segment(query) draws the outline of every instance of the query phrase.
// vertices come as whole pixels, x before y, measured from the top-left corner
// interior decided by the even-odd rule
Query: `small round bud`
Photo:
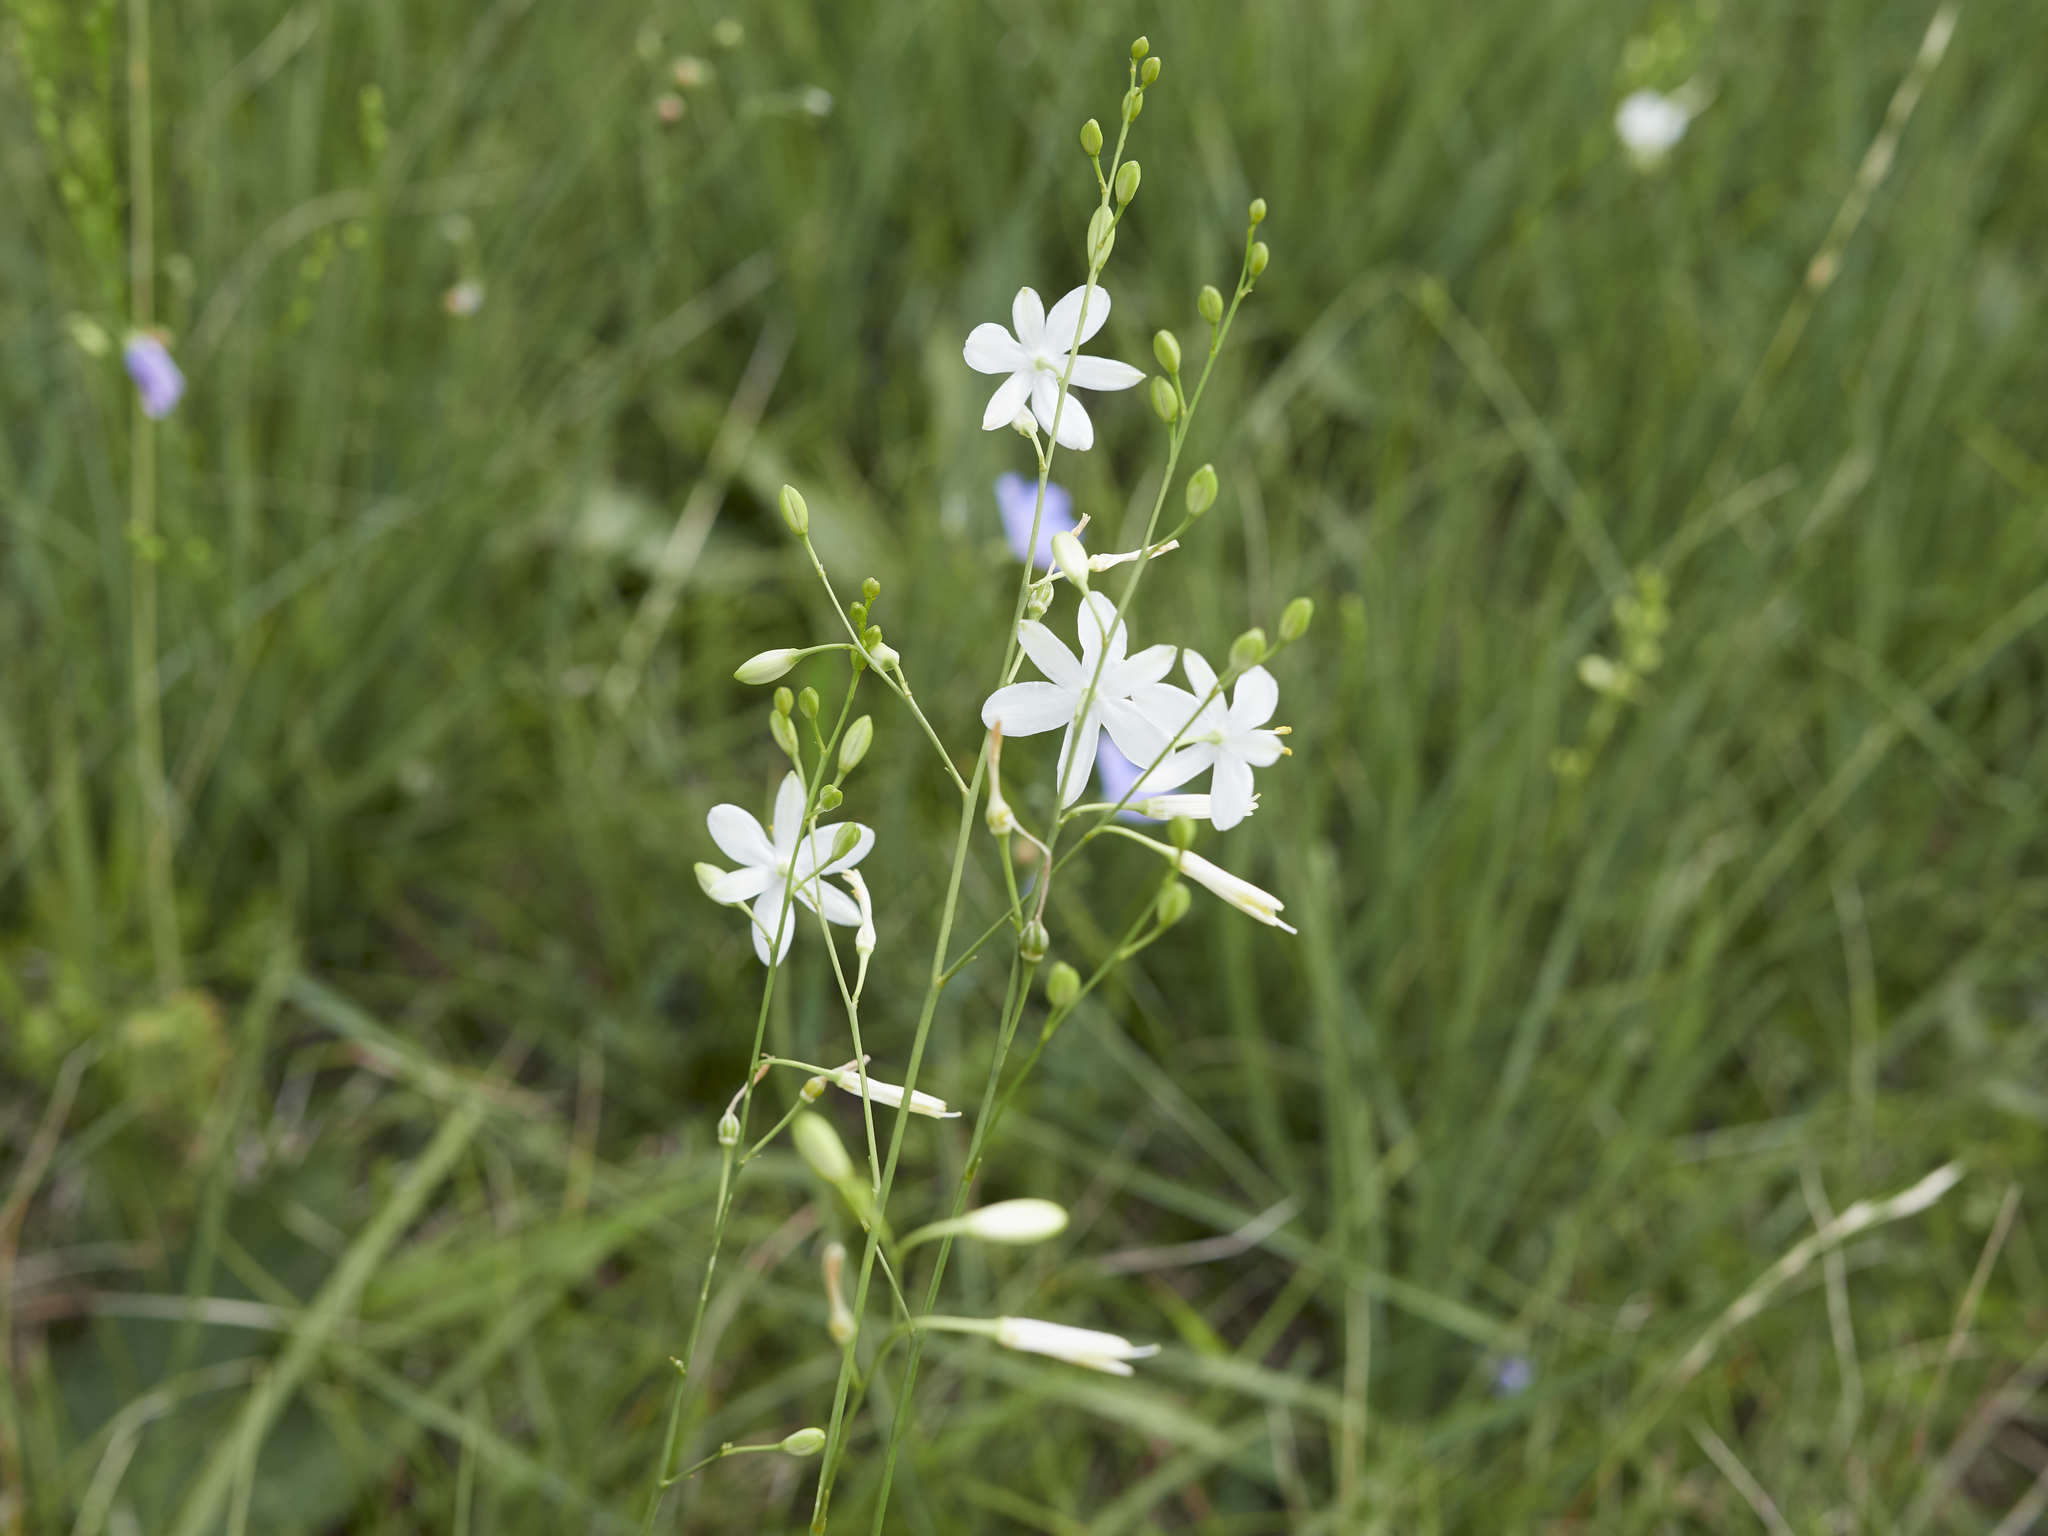
[[[1161,366],[1168,375],[1178,375],[1182,360],[1181,349],[1177,339],[1171,331],[1163,329],[1156,332],[1153,341],[1154,354]]]
[[[714,42],[720,47],[728,50],[735,49],[743,44],[745,37],[745,29],[742,23],[735,18],[729,16],[721,19],[713,25],[711,35]]]
[[[1250,224],[1255,226],[1263,222],[1267,214],[1267,204],[1263,198],[1256,198],[1249,204],[1248,215]]]
[[[797,1154],[811,1165],[811,1171],[828,1184],[844,1184],[854,1176],[854,1160],[846,1154],[846,1146],[824,1115],[800,1112],[788,1128],[788,1138],[797,1143]],[[813,1083],[820,1083],[819,1092],[823,1092],[823,1077],[813,1077]]]
[[[1033,918],[1025,924],[1019,939],[1019,954],[1028,963],[1036,963],[1043,960],[1049,949],[1049,934],[1043,922]]]
[[[808,720],[815,720],[818,712],[820,700],[815,688],[806,685],[797,696],[797,709]]]
[[[1081,592],[1087,592],[1089,571],[1086,553],[1078,538],[1071,532],[1063,531],[1054,535],[1050,542],[1053,558],[1062,574]]]
[[[830,858],[827,862],[828,869],[853,853],[859,846],[861,838],[861,828],[856,824],[848,823],[839,828],[832,849]]]
[[[1055,1008],[1063,1009],[1070,1008],[1079,998],[1081,986],[1081,979],[1076,968],[1062,960],[1051,967],[1046,980],[1045,991],[1048,1003]]]
[[[1091,117],[1082,126],[1080,133],[1080,142],[1084,152],[1092,158],[1100,153],[1103,143],[1103,135],[1099,123]]]
[[[1117,171],[1114,184],[1115,195],[1119,205],[1125,205],[1133,200],[1139,188],[1142,173],[1140,163],[1134,159],[1125,162]]]
[[[1149,53],[1149,39],[1142,35],[1131,44],[1130,57],[1135,62],[1144,60]]]
[[[794,761],[799,759],[799,744],[795,729],[788,714],[775,710],[770,716],[770,728],[771,736],[780,750]]]
[[[715,900],[714,889],[716,883],[724,877],[727,872],[719,866],[704,862],[697,862],[694,866],[693,871],[701,889]]]
[[[1223,299],[1219,290],[1212,285],[1204,284],[1200,290],[1198,296],[1198,311],[1202,319],[1213,327],[1220,324],[1224,309]]]
[[[1155,412],[1163,422],[1170,424],[1176,419],[1179,413],[1178,397],[1169,379],[1154,376],[1150,386],[1150,402]]]
[[[818,1453],[826,1443],[826,1433],[822,1428],[808,1427],[790,1434],[781,1443],[781,1451],[793,1457],[807,1457]]]
[[[815,1103],[823,1094],[828,1085],[825,1076],[812,1076],[805,1081],[800,1090],[800,1098],[806,1103]]]
[[[863,630],[862,637],[863,647],[870,651],[883,642],[883,631],[879,625],[869,625]]]
[[[880,597],[881,585],[877,579],[871,576],[864,579],[862,586],[862,594],[865,602],[871,604]]]
[[[728,1148],[737,1145],[741,1132],[738,1117],[730,1110],[722,1115],[717,1124],[717,1141],[720,1146]]]
[[[795,703],[794,695],[787,686],[781,686],[775,689],[773,696],[773,709],[775,713],[786,716],[791,713]]]
[[[1168,831],[1170,839],[1176,848],[1185,850],[1191,846],[1196,836],[1196,826],[1192,819],[1184,815],[1176,816],[1169,822]]]
[[[1262,629],[1255,627],[1241,634],[1232,644],[1229,654],[1229,661],[1232,668],[1240,671],[1258,664],[1265,658],[1268,648],[1267,638]]]
[[[1268,264],[1270,255],[1269,249],[1264,241],[1256,241],[1251,245],[1247,265],[1248,274],[1254,279],[1262,275]]]
[[[1140,73],[1140,80],[1141,84],[1148,87],[1155,84],[1161,73],[1162,63],[1158,57],[1152,57],[1145,60],[1141,66]]]
[[[783,518],[793,533],[801,537],[806,536],[809,522],[807,504],[801,494],[792,486],[785,484],[781,489],[779,503]]]
[[[734,673],[736,680],[744,684],[759,685],[772,682],[786,674],[803,653],[795,648],[779,648],[758,653],[747,660]]]
[[[1218,494],[1219,480],[1213,464],[1204,463],[1191,477],[1186,488],[1185,501],[1188,514],[1193,517],[1199,517],[1213,505]]]
[[[1162,888],[1156,902],[1155,910],[1158,923],[1162,927],[1170,927],[1182,920],[1190,909],[1192,898],[1187,886],[1179,880],[1175,880]]]
[[[1107,208],[1099,206],[1091,217],[1087,240],[1087,255],[1091,265],[1098,267],[1105,262],[1113,249],[1115,237],[1114,217]]]
[[[849,618],[857,630],[866,627],[868,617],[868,606],[865,602],[857,600],[848,605]]]
[[[843,793],[836,785],[826,784],[819,789],[819,809],[824,812],[829,812],[837,809],[843,801]]]
[[[1289,602],[1283,612],[1279,626],[1279,633],[1283,642],[1292,642],[1300,639],[1307,631],[1313,619],[1314,607],[1312,600],[1305,596],[1299,596]]]
[[[848,773],[862,761],[872,744],[874,736],[874,728],[871,716],[864,714],[854,721],[842,739],[838,756],[840,774]]]

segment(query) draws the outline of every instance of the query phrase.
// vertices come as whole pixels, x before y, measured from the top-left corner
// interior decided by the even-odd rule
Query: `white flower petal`
[[[1143,767],[1165,752],[1170,736],[1129,699],[1098,699],[1097,709],[1117,748],[1128,758]],[[1156,783],[1148,778],[1147,784]]]
[[[1077,688],[1086,681],[1081,664],[1067,647],[1044,625],[1036,621],[1025,621],[1019,625],[1018,638],[1020,647],[1033,664],[1051,682],[1067,688]]]
[[[1061,788],[1060,802],[1063,807],[1079,800],[1094,770],[1102,724],[1099,710],[1093,711],[1080,722],[1078,732],[1072,728],[1062,738],[1060,762],[1064,770]]]
[[[993,431],[1009,427],[1026,404],[1030,395],[1033,376],[1030,372],[1013,372],[994,390],[985,409],[981,424],[984,430]]]
[[[777,863],[786,865],[796,850],[804,818],[805,796],[803,783],[795,770],[786,774],[777,790],[769,834],[777,854]]]
[[[1158,684],[1171,669],[1176,650],[1176,646],[1162,643],[1145,648],[1124,661],[1119,671],[1119,681],[1123,687],[1134,691],[1137,686]]]
[[[1001,374],[1014,372],[1029,365],[1029,357],[1010,332],[997,323],[983,322],[971,331],[963,347],[963,358],[969,367],[984,374]]]
[[[1102,656],[1104,680],[1125,660],[1126,629],[1118,616],[1114,602],[1103,592],[1091,591],[1083,597],[1077,617],[1077,630],[1081,653],[1082,683],[1095,676],[1097,659]]]
[[[823,879],[806,877],[799,880],[795,887],[798,898],[808,907],[815,911],[820,911],[828,921],[843,926],[858,927],[861,921],[860,910],[853,897],[838,887]]]
[[[1117,360],[1091,356],[1076,357],[1069,380],[1070,389],[1086,389],[1098,391],[1116,391],[1131,388],[1144,380],[1145,376],[1142,370]]]
[[[776,876],[772,869],[755,866],[736,869],[723,874],[707,888],[707,894],[716,902],[729,905],[750,901],[761,893]]]
[[[1183,669],[1198,699],[1206,699],[1217,684],[1217,675],[1205,658],[1192,648],[1184,648],[1182,654]]]
[[[864,859],[876,841],[872,829],[857,823],[843,823],[819,827],[804,839],[803,846],[797,851],[792,866],[793,877],[807,885],[813,874],[834,874],[850,869]],[[858,835],[851,851],[837,858],[831,857],[845,826],[853,826]]]
[[[1219,831],[1230,829],[1251,814],[1254,802],[1253,775],[1250,767],[1237,757],[1225,755],[1217,759],[1211,785],[1211,820]]]
[[[1043,430],[1054,437],[1060,445],[1074,451],[1084,451],[1093,445],[1092,423],[1077,398],[1070,394],[1061,402],[1057,375],[1041,369],[1031,376],[1031,407]]]
[[[1264,725],[1272,716],[1278,704],[1278,685],[1271,673],[1261,666],[1254,666],[1243,673],[1236,685],[1229,712],[1230,725],[1236,731],[1247,731]]]
[[[794,903],[787,904],[792,910],[785,911],[786,885],[777,877],[763,892],[752,907],[754,945],[757,955],[764,965],[775,964],[787,953],[795,929]],[[771,952],[769,935],[776,930],[780,921],[779,942]]]
[[[713,840],[725,855],[741,865],[772,867],[778,862],[773,847],[757,819],[751,813],[736,805],[727,803],[714,806],[707,815],[707,827]]]
[[[1131,691],[1132,704],[1168,739],[1179,737],[1185,740],[1206,710],[1199,708],[1199,699],[1186,690],[1165,682],[1137,684]]]
[[[1079,344],[1085,344],[1099,332],[1109,316],[1111,305],[1110,295],[1106,289],[1098,285],[1091,291],[1084,285],[1072,289],[1058,300],[1044,322],[1045,345],[1064,354]],[[1087,312],[1084,323],[1081,314],[1085,294]],[[1083,323],[1082,329],[1076,334],[1077,321]]]
[[[1070,724],[1074,709],[1074,696],[1069,690],[1047,682],[1023,682],[997,689],[984,703],[981,717],[985,726],[1001,726],[1005,736],[1018,737],[1043,733]]]
[[[1270,766],[1284,756],[1284,746],[1278,734],[1272,731],[1260,729],[1250,731],[1234,736],[1231,742],[1231,751],[1251,766],[1261,768]]]
[[[1041,299],[1029,286],[1020,288],[1013,301],[1012,316],[1016,339],[1021,349],[1028,354],[1037,352],[1042,345],[1046,318]]]

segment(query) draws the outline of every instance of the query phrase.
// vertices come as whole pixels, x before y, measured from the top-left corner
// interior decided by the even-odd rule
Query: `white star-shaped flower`
[[[852,870],[871,850],[875,834],[865,825],[849,823],[818,827],[807,836],[801,834],[806,795],[800,777],[790,771],[779,785],[768,830],[747,810],[730,803],[715,805],[707,815],[707,828],[720,849],[741,867],[705,879],[706,893],[723,904],[752,903],[753,947],[764,965],[776,963],[786,954],[796,925],[786,895],[793,886],[795,899],[836,924],[859,927],[863,916],[854,898],[822,877]],[[856,834],[848,848],[839,853],[840,840],[849,829]]]
[[[1103,593],[1091,592],[1083,596],[1078,616],[1079,659],[1041,623],[1027,620],[1018,626],[1019,645],[1048,681],[1015,683],[996,690],[983,704],[982,724],[1001,727],[1005,736],[1026,736],[1064,727],[1060,750],[1062,806],[1078,800],[1095,766],[1099,739],[1104,728],[1126,757],[1148,764],[1163,751],[1169,736],[1132,700],[1137,689],[1157,684],[1171,666],[1175,648],[1161,643],[1127,657],[1125,628],[1112,603]],[[1082,703],[1092,680],[1095,688],[1084,712]]]
[[[1217,676],[1205,659],[1191,649],[1182,651],[1183,668],[1194,690],[1192,695],[1164,684],[1140,691],[1137,703],[1170,740],[1192,711],[1195,718],[1180,735],[1181,745],[1148,781],[1165,788],[1184,783],[1205,769],[1213,769],[1209,817],[1218,830],[1229,830],[1251,814],[1256,804],[1253,769],[1273,765],[1285,751],[1279,733],[1266,727],[1278,703],[1277,682],[1265,668],[1255,665],[1240,675],[1228,705],[1216,690]]]
[[[962,349],[968,366],[984,374],[1008,375],[992,394],[982,420],[985,431],[1008,427],[1028,404],[1043,429],[1069,450],[1082,451],[1093,446],[1093,424],[1072,390],[1123,390],[1142,382],[1142,370],[1116,360],[1087,356],[1075,356],[1067,399],[1060,406],[1059,385],[1071,350],[1093,338],[1108,317],[1111,296],[1098,285],[1087,299],[1086,324],[1082,326],[1083,287],[1074,288],[1056,302],[1049,316],[1033,288],[1020,288],[1012,305],[1013,332],[992,321],[975,326]]]

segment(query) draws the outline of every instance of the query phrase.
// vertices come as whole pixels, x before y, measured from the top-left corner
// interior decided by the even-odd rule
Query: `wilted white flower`
[[[1007,1348],[1044,1355],[1098,1371],[1125,1376],[1134,1374],[1128,1361],[1156,1355],[1158,1346],[1137,1346],[1114,1334],[1026,1318],[999,1317],[995,1321],[997,1342]]]
[[[1078,617],[1079,659],[1041,623],[1027,620],[1018,626],[1019,645],[1048,681],[1015,683],[997,690],[983,703],[982,724],[1001,727],[1005,736],[1033,735],[1064,727],[1060,751],[1062,805],[1078,799],[1095,764],[1098,742],[1104,728],[1127,757],[1148,763],[1164,749],[1168,738],[1133,700],[1135,690],[1157,684],[1171,666],[1175,648],[1157,644],[1127,658],[1125,628],[1108,596],[1091,592],[1082,598]],[[1082,708],[1092,681],[1095,689]]]
[[[1615,113],[1615,129],[1626,150],[1639,165],[1648,166],[1659,161],[1684,138],[1693,113],[1680,99],[1651,90],[1637,90],[1623,99]]]
[[[1106,320],[1111,306],[1109,293],[1098,285],[1091,293],[1079,286],[1059,299],[1048,316],[1035,290],[1021,287],[1012,305],[1013,332],[992,321],[974,327],[962,351],[967,365],[984,374],[1008,375],[992,394],[981,423],[986,431],[1008,427],[1027,403],[1043,429],[1071,451],[1087,450],[1093,443],[1092,421],[1071,390],[1125,390],[1143,381],[1143,371],[1117,360],[1075,356],[1066,401],[1060,405],[1060,383],[1070,351],[1093,338]],[[1088,295],[1084,327],[1082,312],[1084,293]]]
[[[806,837],[801,834],[805,800],[802,780],[793,771],[784,777],[775,799],[770,827],[766,831],[752,814],[732,803],[715,805],[707,815],[708,831],[721,850],[741,866],[706,880],[704,889],[715,900],[728,905],[752,902],[754,949],[764,965],[778,962],[787,952],[794,930],[793,911],[786,911],[788,893],[835,924],[857,927],[862,915],[854,898],[821,877],[849,870],[866,856],[875,841],[871,828],[851,823],[819,827]],[[839,840],[849,827],[856,835],[845,852],[838,852]]]
[[[1183,669],[1194,691],[1191,696],[1164,689],[1150,690],[1139,702],[1170,739],[1199,701],[1199,709],[1180,735],[1181,746],[1153,776],[1163,787],[1183,783],[1204,769],[1213,768],[1210,821],[1220,830],[1230,829],[1251,814],[1256,804],[1253,769],[1272,765],[1285,752],[1279,734],[1265,726],[1278,704],[1277,682],[1263,666],[1253,666],[1240,675],[1228,706],[1216,690],[1217,676],[1205,659],[1191,649],[1182,651]]]
[[[1293,934],[1298,931],[1277,916],[1285,905],[1278,897],[1232,874],[1192,851],[1179,849],[1176,854],[1176,866],[1181,873],[1259,921]]]
[[[909,1112],[935,1118],[959,1118],[961,1112],[949,1110],[944,1100],[914,1089],[909,1096]],[[901,1086],[881,1082],[871,1076],[866,1079],[867,1096],[873,1103],[887,1107],[901,1107],[906,1094]],[[828,1081],[858,1098],[863,1091],[860,1072],[855,1067],[844,1067],[828,1075]]]

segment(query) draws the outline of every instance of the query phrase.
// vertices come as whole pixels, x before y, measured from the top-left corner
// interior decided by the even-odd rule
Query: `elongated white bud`
[[[773,682],[785,675],[801,657],[802,653],[799,649],[785,647],[761,652],[751,657],[736,670],[734,676],[741,684],[760,685]]]
[[[1085,551],[1079,540],[1070,531],[1054,534],[1050,542],[1054,560],[1062,574],[1080,591],[1085,592],[1088,586],[1089,562]]]
[[[995,1339],[1006,1348],[1044,1355],[1097,1371],[1126,1376],[1133,1374],[1129,1361],[1156,1355],[1158,1346],[1137,1346],[1121,1336],[1034,1319],[1001,1317],[995,1319]]]
[[[911,1091],[908,1107],[910,1112],[933,1118],[959,1118],[959,1112],[949,1110],[944,1100],[921,1091]],[[891,1108],[904,1106],[904,1091],[901,1086],[882,1082],[869,1075],[865,1084],[867,1096],[873,1103]],[[831,1075],[830,1082],[856,1097],[861,1096],[863,1084],[859,1072],[852,1068],[841,1068]]]

